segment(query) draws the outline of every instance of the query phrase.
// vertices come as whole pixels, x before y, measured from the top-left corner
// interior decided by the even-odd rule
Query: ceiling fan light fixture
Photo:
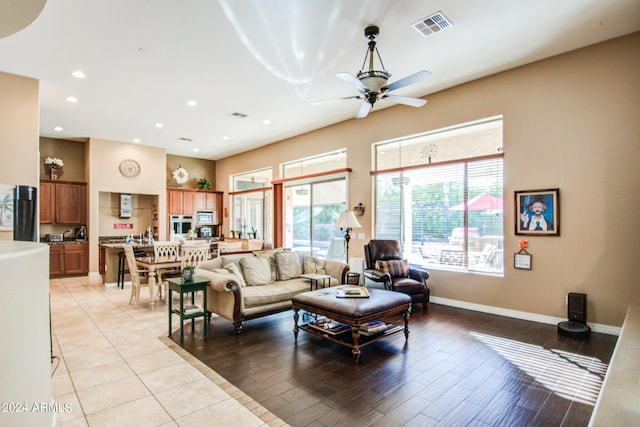
[[[390,76],[392,75],[386,71],[373,70],[369,71],[359,71],[356,76],[370,91],[379,93],[383,87],[385,87]]]

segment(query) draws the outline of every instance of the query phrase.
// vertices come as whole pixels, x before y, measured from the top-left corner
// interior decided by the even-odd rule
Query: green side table
[[[172,315],[178,315],[180,319],[180,343],[183,344],[184,336],[183,326],[185,320],[191,320],[192,332],[194,329],[194,321],[196,318],[203,317],[204,329],[204,336],[206,337],[208,333],[208,328],[206,316],[207,298],[207,287],[209,280],[195,276],[192,281],[185,281],[180,277],[166,279],[169,285],[168,298],[168,313],[169,317],[168,326],[168,335],[170,338],[172,331]],[[189,311],[185,312],[184,295],[191,293],[191,306],[195,305],[195,292],[203,291],[203,306],[200,310],[194,311]],[[172,309],[172,291],[178,293],[180,298],[179,309]]]

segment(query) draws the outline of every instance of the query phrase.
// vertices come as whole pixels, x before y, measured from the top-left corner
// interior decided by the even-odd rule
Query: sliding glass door
[[[297,184],[293,183],[285,189],[285,246],[293,250],[318,257],[325,258],[331,245],[332,240],[342,238],[342,233],[334,226],[340,213],[346,210],[347,203],[346,178],[340,178],[331,180],[307,182]]]

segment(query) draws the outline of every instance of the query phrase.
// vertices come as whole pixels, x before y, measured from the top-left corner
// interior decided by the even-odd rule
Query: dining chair
[[[133,304],[137,307],[139,302],[140,288],[143,284],[149,287],[148,280],[148,276],[142,276],[143,273],[149,273],[149,270],[138,268],[132,246],[128,245],[123,245],[132,285],[131,290],[131,294],[129,304]],[[151,296],[152,291],[150,287],[149,291]]]
[[[208,260],[210,256],[210,243],[203,243],[201,244],[188,244],[182,245],[181,252],[181,266],[183,270],[187,266],[192,266],[197,267],[199,263]]]
[[[219,242],[218,245],[218,251],[219,253],[223,253],[238,252],[242,250],[242,242]]]
[[[171,259],[177,259],[180,252],[180,244],[176,241],[154,241],[153,244],[155,258],[158,259],[164,258]],[[157,269],[158,299],[163,300],[163,288],[166,296],[166,289],[168,285],[165,279],[171,277],[179,277],[181,274],[181,270],[175,266],[171,268],[161,269]]]

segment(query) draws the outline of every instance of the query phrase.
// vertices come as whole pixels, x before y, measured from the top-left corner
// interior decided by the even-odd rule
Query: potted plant
[[[211,185],[207,178],[205,177],[203,178],[201,178],[198,182],[198,188],[201,189],[210,189]]]
[[[249,233],[252,237],[254,239],[258,238],[257,237],[257,229],[254,227],[253,226],[250,233]]]

